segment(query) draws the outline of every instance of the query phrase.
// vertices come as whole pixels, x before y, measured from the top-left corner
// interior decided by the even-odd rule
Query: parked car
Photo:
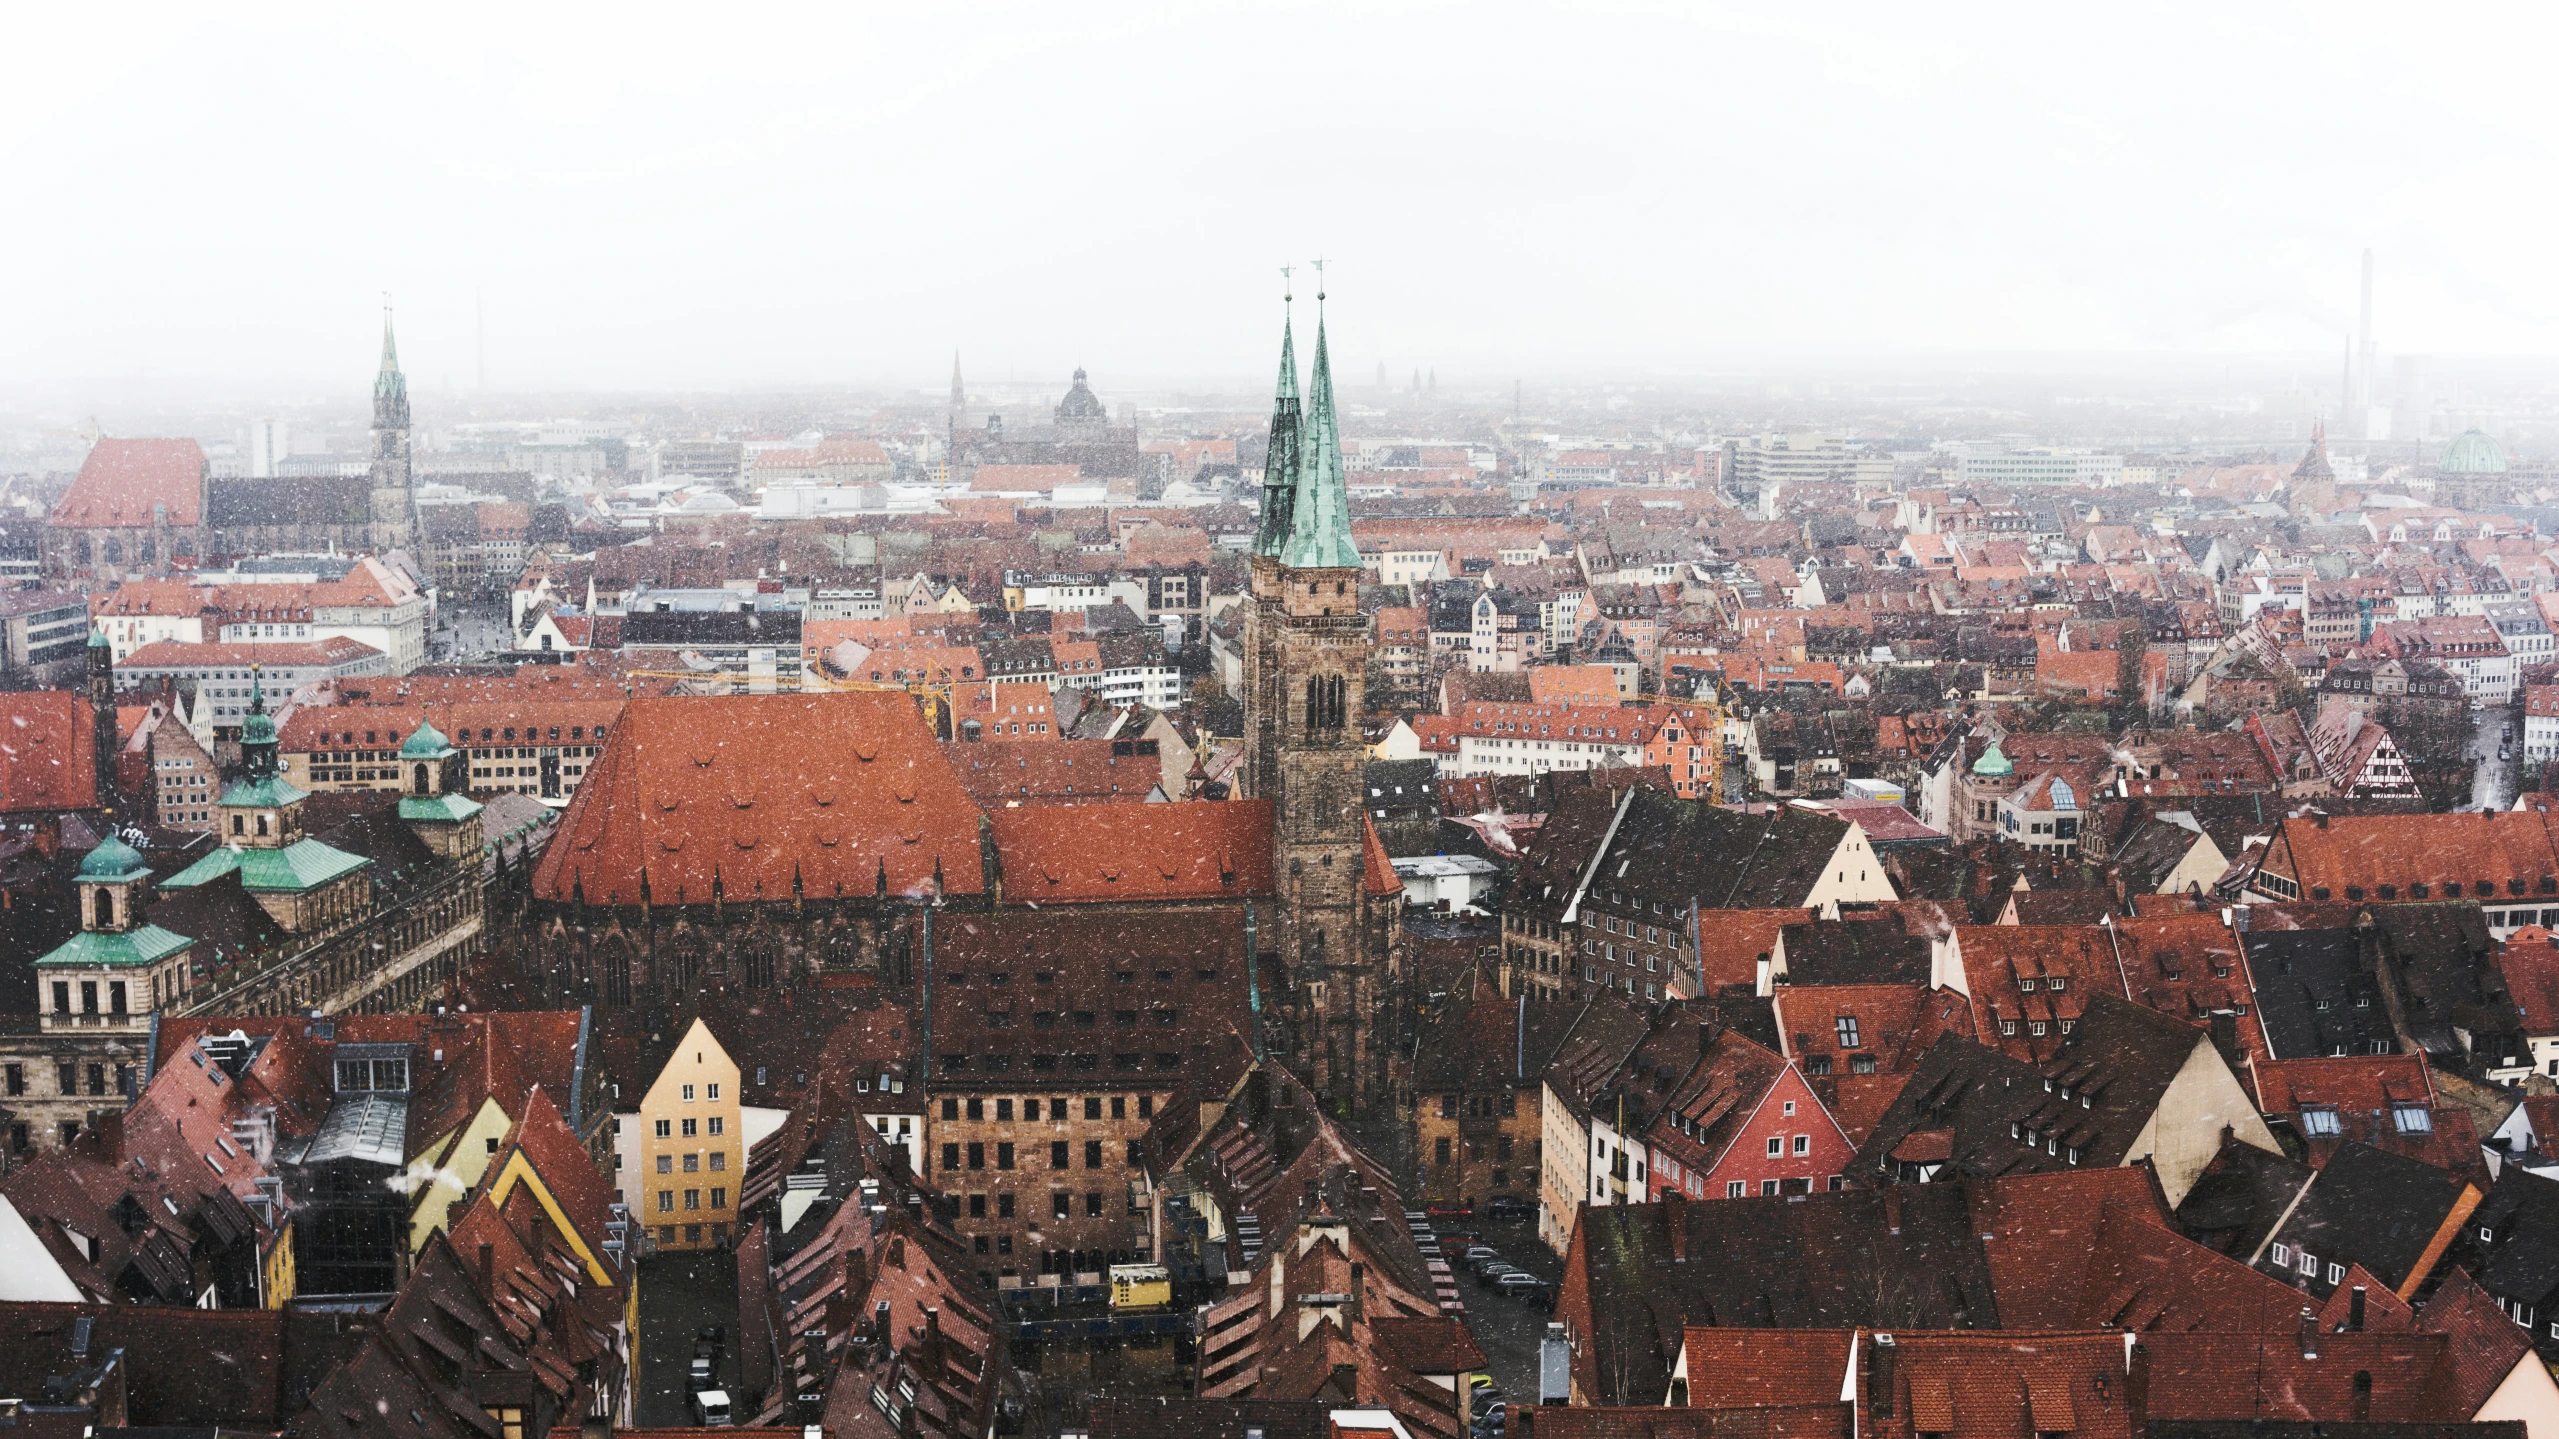
[[[1436,1202],[1427,1206],[1426,1214],[1431,1219],[1472,1217],[1473,1207],[1469,1204],[1461,1202]]]
[[[1520,1222],[1533,1217],[1536,1206],[1528,1200],[1512,1196],[1500,1196],[1490,1199],[1486,1206],[1486,1217],[1495,1222]]]
[[[692,1397],[692,1407],[698,1424],[703,1427],[730,1427],[733,1423],[730,1398],[724,1390],[710,1389],[695,1393]]]
[[[1477,1267],[1476,1271],[1479,1283],[1482,1287],[1491,1288],[1497,1284],[1503,1275],[1521,1272],[1514,1266],[1497,1260]]]
[[[1532,1305],[1551,1302],[1551,1289],[1543,1280],[1523,1272],[1514,1271],[1498,1276],[1495,1281],[1495,1288],[1502,1294]]]
[[[1462,1257],[1467,1264],[1472,1265],[1500,1258],[1499,1254],[1489,1247],[1478,1245],[1463,1250]]]

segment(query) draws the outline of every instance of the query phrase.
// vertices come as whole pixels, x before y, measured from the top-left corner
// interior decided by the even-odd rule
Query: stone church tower
[[[374,390],[373,441],[368,529],[369,544],[379,554],[406,549],[422,567],[427,561],[414,548],[417,529],[412,479],[410,410],[404,375],[399,368],[390,315],[386,308],[382,359]]]
[[[1359,724],[1369,637],[1357,600],[1362,567],[1351,533],[1326,336],[1320,316],[1308,401],[1301,417],[1295,379],[1293,335],[1286,329],[1246,616],[1244,793],[1274,801],[1275,870],[1279,889],[1278,944],[1311,1085],[1354,1113],[1384,1099],[1383,1054],[1373,1029],[1385,1002],[1386,939],[1365,908],[1366,827],[1360,792],[1366,755]]]

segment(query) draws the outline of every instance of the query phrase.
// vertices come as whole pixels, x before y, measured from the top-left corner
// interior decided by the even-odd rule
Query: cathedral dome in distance
[[[1089,387],[1085,370],[1079,367],[1075,372],[1071,387],[1054,411],[1057,439],[1068,442],[1087,442],[1101,439],[1108,426],[1108,414],[1102,403]]]
[[[2473,427],[2453,439],[2446,449],[2439,466],[2441,472],[2459,474],[2493,474],[2507,472],[2507,460],[2501,445],[2483,430]]]

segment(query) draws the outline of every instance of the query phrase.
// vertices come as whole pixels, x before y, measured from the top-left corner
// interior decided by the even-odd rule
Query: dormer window
[[[339,1059],[336,1064],[336,1088],[341,1092],[406,1092],[409,1088],[408,1060],[403,1057]]]
[[[2306,1106],[2301,1113],[2303,1131],[2311,1137],[2333,1137],[2343,1133],[2340,1113],[2333,1106]]]
[[[2394,1126],[2398,1133],[2408,1135],[2424,1135],[2433,1133],[2431,1111],[2422,1104],[2401,1103],[2393,1106],[2393,1116]]]

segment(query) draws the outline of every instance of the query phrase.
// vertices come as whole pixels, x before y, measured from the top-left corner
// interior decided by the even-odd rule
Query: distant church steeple
[[[1357,568],[1362,564],[1350,527],[1345,471],[1341,453],[1326,329],[1321,307],[1324,297],[1319,286],[1319,323],[1295,499],[1292,506],[1290,537],[1280,557],[1283,566],[1290,569]]]
[[[398,361],[390,307],[385,303],[382,359],[374,388],[368,539],[377,553],[412,549],[416,530],[410,439],[411,414],[405,378]]]
[[[948,434],[953,458],[956,458],[959,435],[966,425],[966,401],[959,353],[955,348],[948,409]]]
[[[1270,428],[1254,554],[1277,559],[1289,537],[1299,464],[1302,420],[1293,345],[1293,322],[1284,309],[1283,346]],[[1284,306],[1293,303],[1293,294],[1284,294]]]

